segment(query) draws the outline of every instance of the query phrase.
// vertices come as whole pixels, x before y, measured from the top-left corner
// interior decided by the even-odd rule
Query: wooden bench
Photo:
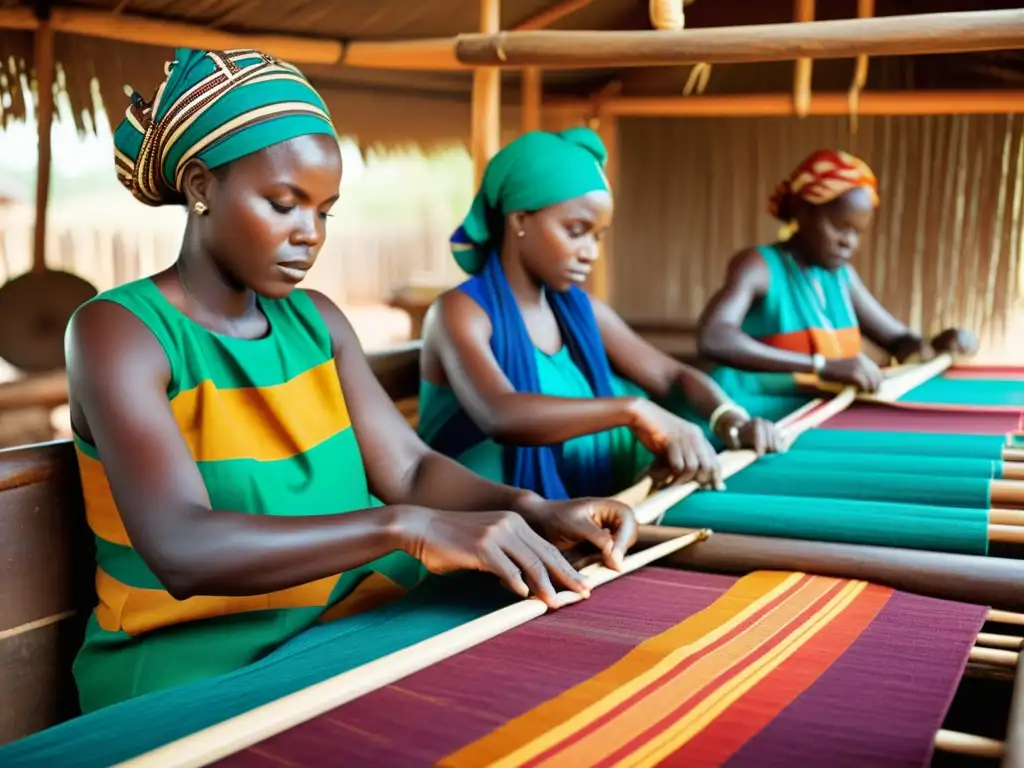
[[[85,521],[78,470],[72,442],[59,441],[0,451],[0,689],[5,706],[0,706],[0,745],[76,716],[79,712],[71,665],[83,638],[84,625],[95,604],[94,541]],[[372,370],[409,420],[415,420],[419,375],[418,364],[420,344],[416,342],[369,355]]]

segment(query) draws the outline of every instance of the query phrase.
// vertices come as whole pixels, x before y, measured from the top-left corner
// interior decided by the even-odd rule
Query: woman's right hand
[[[720,490],[724,488],[721,466],[716,451],[698,426],[645,399],[639,399],[632,408],[633,421],[630,428],[644,446],[659,458],[650,474],[657,481],[672,477],[674,485],[695,481],[706,487]]]
[[[560,607],[556,586],[576,592],[586,599],[591,593],[582,575],[574,569],[557,548],[534,531],[522,516],[512,511],[490,512],[453,512],[416,507],[409,510],[400,525],[404,542],[403,549],[421,562],[433,574],[443,574],[461,570],[475,570],[495,574],[510,590],[524,598],[532,594],[552,608]]]
[[[819,375],[822,380],[831,381],[854,386],[863,391],[870,392],[876,392],[880,387],[884,379],[881,369],[869,358],[864,353],[855,357],[834,359],[828,359]]]

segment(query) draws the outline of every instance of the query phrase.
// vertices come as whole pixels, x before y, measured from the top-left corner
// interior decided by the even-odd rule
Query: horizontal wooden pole
[[[614,97],[603,100],[599,106],[601,114],[624,117],[760,117],[789,116],[793,114],[793,96],[783,93],[729,95],[645,97]],[[860,95],[856,114],[864,116],[913,116],[959,114],[1012,114],[1024,112],[1024,91],[911,91],[867,92]],[[845,116],[851,112],[847,93],[817,93],[812,96],[808,114],[814,116]],[[547,99],[545,108],[591,114],[595,105],[589,99]]]
[[[360,68],[412,70],[466,70],[454,57],[454,41],[448,38],[385,42],[354,42],[347,45],[338,40],[294,36],[232,33],[191,24],[81,8],[55,8],[51,15],[51,27],[56,33],[75,34],[109,40],[172,48],[177,47],[218,50],[250,48],[259,50],[294,64],[338,64]],[[0,29],[37,29],[38,21],[29,9],[0,10]]]
[[[702,62],[711,64],[840,58],[851,58],[861,55],[906,55],[969,52],[1020,48],[1024,43],[1024,10],[1009,10],[912,15],[830,21],[691,29],[679,31],[525,31],[459,35],[456,44],[456,56],[462,63],[516,68],[535,66],[565,69],[619,67],[669,66]]]

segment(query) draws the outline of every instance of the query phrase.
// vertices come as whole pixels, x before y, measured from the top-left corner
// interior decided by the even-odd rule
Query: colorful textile
[[[611,191],[603,167],[607,157],[606,150],[598,134],[588,128],[576,127],[557,133],[534,131],[523,134],[499,151],[489,162],[468,214],[450,241],[455,259],[468,274],[474,275],[480,272],[492,254],[499,249],[504,229],[504,216],[518,211],[533,212],[596,191]]]
[[[742,324],[743,332],[762,343],[775,348],[810,355],[818,352],[827,358],[853,357],[861,352],[861,332],[850,294],[850,272],[848,266],[832,271],[816,266],[803,266],[781,245],[758,247],[769,273],[769,285],[766,295],[751,307]],[[747,371],[719,364],[710,373],[727,393],[753,414],[777,420],[809,400],[810,396],[800,392],[793,374]]]
[[[171,373],[167,394],[170,408],[202,476],[213,507],[247,514],[300,516],[340,513],[379,505],[368,489],[362,458],[336,372],[329,332],[308,295],[299,290],[284,300],[257,299],[272,331],[260,340],[235,339],[206,330],[170,304],[153,281],[147,278],[110,289],[92,300],[116,302],[142,321],[166,351]],[[85,713],[147,692],[229,672],[250,664],[326,616],[335,616],[399,595],[423,574],[420,563],[400,552],[353,571],[270,594],[243,597],[199,596],[180,601],[171,596],[132,545],[109,486],[101,450],[78,435],[75,440],[87,519],[96,541],[98,604],[88,623],[85,642],[73,667]]]
[[[940,412],[895,410],[881,405],[855,404],[845,412],[802,434],[786,453],[766,456],[729,479],[724,493],[699,492],[683,500],[661,518],[665,525],[708,527],[724,532],[976,554],[989,553],[989,511],[992,507],[991,480],[1003,477],[1008,466],[1001,458],[1009,438],[999,430],[1016,423],[1003,415],[986,417],[993,435],[974,423],[975,434],[919,430],[928,415],[932,429],[950,428],[951,415]]]
[[[0,766],[7,768],[107,768],[230,718],[483,616],[517,599],[490,577],[474,573],[461,573],[443,577],[429,576],[403,597],[375,609],[316,626],[300,634],[269,655],[245,667],[225,674],[147,694],[84,715],[0,748]]]
[[[180,187],[183,170],[190,160],[199,159],[212,169],[286,140],[310,134],[336,135],[324,102],[298,69],[255,50],[201,51],[178,48],[174,60],[167,65],[167,78],[158,88],[152,104],[146,104],[137,93],[114,134],[117,179],[139,200],[151,206],[184,203]]]
[[[905,594],[871,584],[792,573],[761,572],[739,579],[649,567],[602,587],[588,601],[545,616],[222,760],[230,768],[259,768],[263,766],[418,765],[474,766],[654,764],[740,768],[769,765],[890,766],[925,765],[987,609]]]
[[[852,407],[832,418],[820,427],[824,430],[854,430],[866,432],[877,432],[999,436],[1024,430],[1020,414],[1006,411],[986,412],[953,411],[930,408],[895,408],[888,404],[857,403]],[[998,453],[990,457],[998,459]]]
[[[869,166],[861,159],[843,151],[819,150],[808,157],[794,170],[788,179],[780,183],[769,200],[769,210],[773,216],[788,223],[793,217],[790,199],[796,197],[815,205],[828,204],[853,189],[863,188],[869,191],[875,206],[879,203],[877,178]]]

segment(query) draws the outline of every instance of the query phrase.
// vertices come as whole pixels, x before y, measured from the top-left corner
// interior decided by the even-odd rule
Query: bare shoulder
[[[170,372],[166,352],[155,336],[137,316],[116,302],[99,299],[85,304],[76,311],[69,322],[65,336],[66,365],[73,384],[101,383],[121,378],[126,373],[135,373],[142,369]]]
[[[333,346],[336,352],[345,346],[354,343],[359,346],[358,338],[349,320],[342,310],[329,298],[321,292],[314,289],[298,289],[308,296],[319,312],[331,335]]]
[[[490,319],[482,307],[465,292],[457,288],[452,288],[441,294],[432,304],[428,311],[424,324],[424,339],[435,339],[440,334],[448,338],[466,338],[489,339],[492,328]]]

